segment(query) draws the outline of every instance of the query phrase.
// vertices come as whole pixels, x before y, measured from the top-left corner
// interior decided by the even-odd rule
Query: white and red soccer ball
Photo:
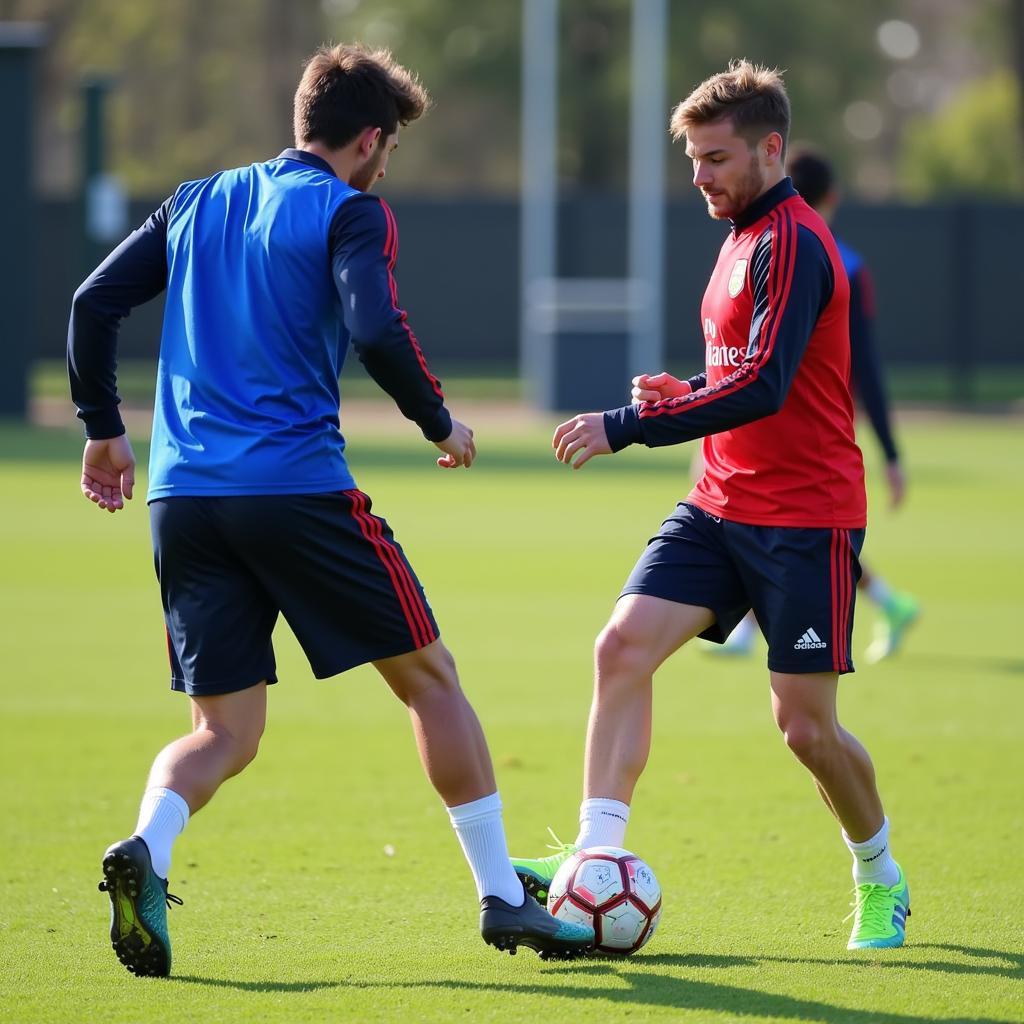
[[[627,850],[611,847],[595,847],[575,852],[558,870],[549,888],[547,909],[557,918],[592,926],[595,930],[597,951],[627,956],[643,947],[653,935],[661,915],[662,901],[661,888],[652,870],[643,860]]]

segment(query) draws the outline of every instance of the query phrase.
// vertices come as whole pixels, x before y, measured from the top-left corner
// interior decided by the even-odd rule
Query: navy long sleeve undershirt
[[[809,229],[799,224],[792,281],[773,348],[768,358],[760,362],[755,359],[762,343],[761,328],[769,309],[768,285],[771,268],[772,228],[765,229],[752,252],[751,271],[754,296],[754,311],[748,337],[750,346],[746,361],[735,371],[713,388],[706,388],[706,373],[690,379],[691,385],[702,383],[691,395],[669,400],[676,415],[640,417],[641,406],[634,405],[604,412],[604,427],[613,452],[640,441],[650,447],[675,444],[738,427],[777,412],[782,407],[819,316],[831,298],[835,287],[831,263],[821,240]]]
[[[347,200],[338,210],[330,229],[330,245],[334,280],[341,299],[344,319],[359,359],[379,386],[392,397],[405,417],[415,421],[429,440],[442,441],[451,433],[452,424],[438,380],[428,371],[420,346],[408,324],[406,312],[398,306],[397,290],[392,272],[397,253],[397,232],[392,213],[378,197],[365,193]]]
[[[116,387],[117,340],[120,323],[136,307],[154,298],[164,290],[167,281],[166,234],[171,202],[170,198],[111,252],[76,291],[73,301],[68,333],[67,358],[71,394],[89,439],[105,439],[125,433],[118,407],[120,400]]]
[[[875,339],[872,308],[871,284],[866,267],[861,266],[850,277],[850,311],[851,373],[855,394],[859,397],[888,462],[896,463],[899,456],[890,420],[888,403],[880,358]]]

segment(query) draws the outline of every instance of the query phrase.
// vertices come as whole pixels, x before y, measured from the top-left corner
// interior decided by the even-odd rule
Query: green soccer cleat
[[[548,890],[552,881],[560,866],[579,849],[576,845],[562,843],[551,829],[547,829],[555,843],[547,847],[557,851],[555,854],[539,858],[509,858],[527,893],[534,897],[542,906],[546,905]]]
[[[109,847],[102,861],[104,880],[99,883],[99,889],[108,893],[111,903],[111,944],[118,958],[130,972],[139,976],[167,977],[171,967],[171,948],[167,927],[167,907],[171,902],[180,905],[183,901],[167,892],[167,881],[158,877],[153,869],[148,848],[141,837],[134,836]]]
[[[909,889],[902,871],[897,865],[900,874],[896,883],[893,887],[869,883],[858,885],[855,890],[854,908],[850,916],[854,917],[854,925],[847,948],[851,950],[870,948],[895,948],[904,945],[906,920],[910,916]]]
[[[574,922],[558,920],[549,914],[526,892],[522,906],[514,907],[496,896],[486,896],[481,901],[481,934],[485,941],[499,950],[515,955],[520,945],[534,949],[542,959],[555,959],[570,960],[586,955],[595,945],[595,933],[592,927]]]
[[[906,632],[916,621],[920,613],[920,605],[914,597],[905,593],[894,593],[882,609],[882,616],[875,624],[873,638],[865,653],[867,661],[873,664],[891,656],[897,652]]]

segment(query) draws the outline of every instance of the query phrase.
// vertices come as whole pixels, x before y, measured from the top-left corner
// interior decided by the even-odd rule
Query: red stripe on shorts
[[[403,557],[395,545],[384,536],[384,521],[367,511],[364,515],[374,527],[374,533],[391,559],[394,566],[405,586],[405,591],[414,614],[423,632],[423,645],[432,642],[436,637],[418,587]]]
[[[374,548],[390,578],[412,636],[417,648],[425,646],[436,639],[418,590],[399,552],[384,538],[382,521],[367,511],[368,496],[357,490],[346,491],[353,503],[352,512],[364,536]]]
[[[849,629],[852,604],[851,551],[849,531],[837,528],[833,530],[832,549],[833,636],[834,640],[833,664],[835,671],[840,672],[849,669]]]
[[[838,577],[839,569],[837,556],[838,540],[838,530],[833,528],[830,546],[830,571],[832,632],[833,670],[839,673],[840,667],[839,618],[839,594]]]

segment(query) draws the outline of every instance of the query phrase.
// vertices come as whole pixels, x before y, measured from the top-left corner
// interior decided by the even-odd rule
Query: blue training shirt
[[[117,327],[130,310],[167,288],[157,382],[149,481],[149,500],[171,496],[318,493],[354,487],[344,456],[345,442],[340,430],[338,378],[350,340],[368,371],[430,440],[444,440],[452,428],[439,383],[427,369],[423,354],[399,304],[393,275],[398,243],[394,217],[382,200],[339,181],[325,160],[300,150],[286,150],[280,157],[185,184],[107,258],[76,293],[69,330],[68,357],[73,397],[91,439],[123,434],[115,379]]]

